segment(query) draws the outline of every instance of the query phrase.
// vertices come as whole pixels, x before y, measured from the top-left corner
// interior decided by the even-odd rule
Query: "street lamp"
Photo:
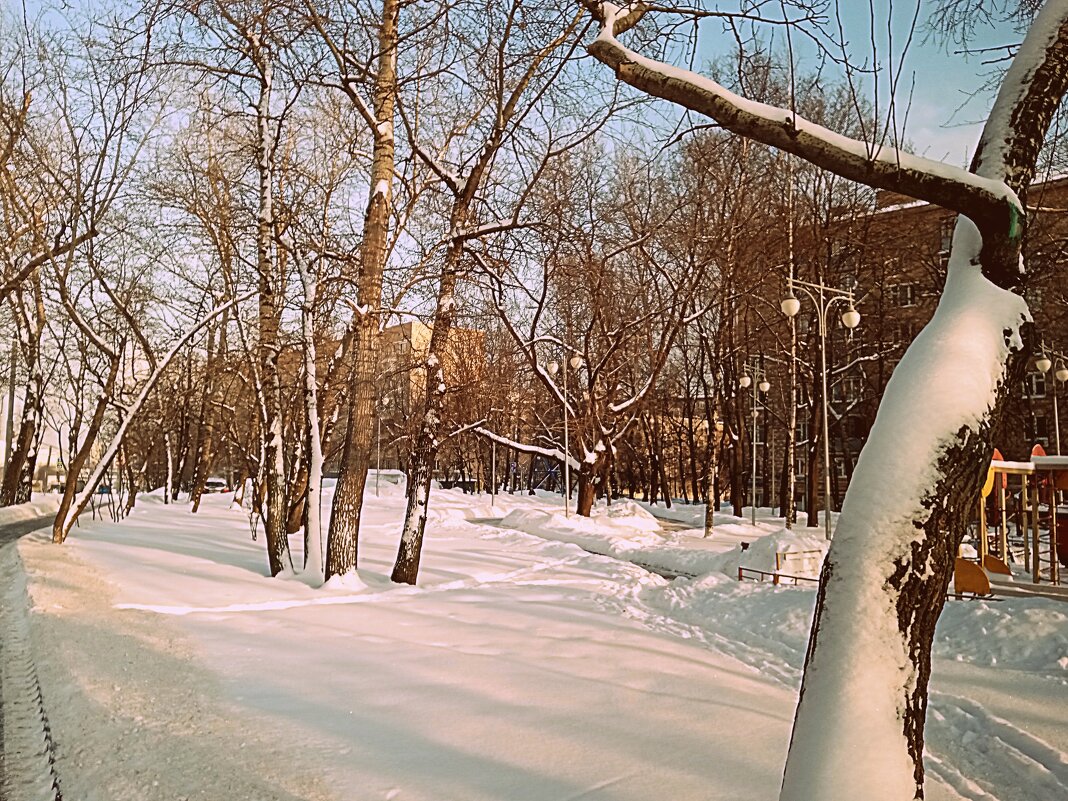
[[[757,423],[759,411],[759,396],[754,391],[752,405],[752,427],[751,446],[752,450],[751,465],[751,522],[755,527],[756,521],[756,496],[757,450]],[[757,380],[756,389],[761,393],[767,393],[770,389],[770,383],[767,379],[763,367],[754,361],[751,368]],[[745,371],[739,379],[739,386],[744,389],[749,388],[752,383],[752,378]]]
[[[1044,342],[1042,348],[1043,354],[1035,361],[1035,367],[1043,374],[1047,373],[1054,365],[1051,355],[1057,360],[1057,367],[1054,373],[1054,381],[1052,389],[1055,432],[1055,439],[1056,455],[1061,455],[1061,443],[1060,438],[1057,381],[1063,383],[1068,381],[1068,369],[1065,365],[1068,361],[1068,357],[1061,353],[1046,348]]]
[[[831,537],[830,504],[831,491],[827,377],[828,373],[826,347],[828,314],[836,303],[845,303],[846,309],[841,316],[842,324],[849,329],[854,329],[859,325],[861,318],[855,307],[852,289],[842,290],[826,286],[823,282],[813,283],[790,277],[787,283],[787,295],[781,302],[780,306],[783,313],[792,319],[801,309],[800,299],[795,295],[795,288],[807,295],[814,305],[817,313],[821,344],[822,413],[824,456],[824,494],[823,503],[825,522],[825,535],[828,541]]]
[[[569,517],[570,481],[570,463],[568,412],[569,406],[567,386],[567,370],[565,366],[562,377],[563,389],[564,424],[564,459],[565,491],[564,497],[565,517]],[[561,365],[554,360],[549,362],[545,368],[552,378],[561,370]],[[575,355],[569,359],[567,363],[572,369],[577,371],[583,364],[582,357]]]

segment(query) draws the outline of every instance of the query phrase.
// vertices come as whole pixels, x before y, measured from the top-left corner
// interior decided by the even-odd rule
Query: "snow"
[[[590,552],[609,556],[673,575],[696,576],[715,571],[736,578],[740,566],[768,572],[776,572],[778,553],[785,574],[816,578],[828,545],[820,529],[788,531],[781,520],[762,520],[754,527],[746,519],[718,513],[714,515],[714,535],[706,539],[692,510],[700,510],[700,526],[704,518],[703,506],[689,506],[686,512],[674,514],[674,520],[692,523],[689,528],[665,532],[655,516],[642,505],[626,500],[594,508],[592,517],[566,516],[559,511],[541,508],[517,508],[507,513],[500,522],[501,527],[519,530],[547,539],[575,544]],[[796,557],[813,554],[808,563]],[[657,514],[662,516],[669,511],[657,509]]]
[[[921,331],[890,378],[869,439],[859,458],[828,557],[835,571],[820,629],[821,647],[806,678],[805,705],[812,704],[813,715],[799,714],[794,748],[783,801],[815,793],[827,801],[851,798],[870,791],[871,777],[878,777],[880,793],[870,798],[899,797],[915,783],[901,725],[904,698],[916,677],[898,624],[895,595],[889,580],[897,562],[910,563],[913,542],[924,535],[912,521],[926,519],[925,496],[938,479],[938,459],[960,429],[974,431],[993,405],[1010,344],[1019,346],[1019,326],[1029,316],[1024,299],[995,287],[974,267],[981,247],[979,232],[967,218],[958,217],[945,291],[931,322]],[[858,707],[875,710],[871,715],[856,715]],[[854,744],[870,744],[859,756]]]
[[[404,509],[403,477],[387,473],[390,492],[366,496],[360,570],[315,589],[295,578],[268,579],[262,541],[251,541],[245,512],[228,508],[229,496],[205,496],[198,515],[146,495],[126,522],[84,524],[61,548],[34,536],[18,543],[33,602],[33,645],[58,755],[57,770],[65,797],[89,799],[433,799],[439,801],[680,798],[773,800],[778,794],[815,595],[813,588],[741,582],[709,565],[740,554],[739,542],[751,542],[746,557],[764,564],[784,547],[806,548],[823,540],[814,529],[790,534],[764,509],[755,528],[743,519],[717,513],[712,538],[687,525],[703,519],[703,506],[648,509],[629,501],[597,506],[592,520],[563,516],[559,495],[470,496],[454,490],[432,492],[419,586],[394,585],[388,579]],[[1048,799],[1067,777],[1068,758],[1054,744],[1068,742],[1068,720],[1041,711],[1066,707],[1068,667],[1063,664],[1066,606],[1045,599],[1007,599],[1000,603],[951,603],[937,637],[928,799],[981,798]],[[707,570],[697,578],[668,581],[625,560]]]
[[[30,502],[6,507],[0,507],[0,526],[12,523],[55,514],[58,510],[61,498],[60,494],[51,494],[35,493]]]
[[[388,181],[383,179],[376,182],[374,189],[372,194],[388,198],[390,190],[390,185]]]

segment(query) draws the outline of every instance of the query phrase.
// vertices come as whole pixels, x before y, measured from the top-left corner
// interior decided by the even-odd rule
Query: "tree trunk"
[[[53,523],[53,542],[59,544],[64,542],[79,513],[88,502],[96,487],[96,482],[92,481],[86,485],[86,490],[79,494],[77,490],[78,477],[89,458],[101,427],[116,384],[120,363],[118,358],[113,358],[100,396],[98,400],[81,446],[75,447],[76,443],[72,441],[71,453],[64,492]],[[103,474],[103,470],[98,467],[97,473]]]
[[[463,246],[461,241],[454,239],[449,245],[442,271],[437,300],[437,308],[425,369],[426,380],[424,417],[411,451],[408,468],[407,505],[399,550],[392,574],[392,581],[399,583],[416,584],[431,484],[442,420],[446,389],[443,360],[446,356],[447,342],[455,314],[454,308],[457,277]],[[455,207],[451,226],[454,231],[459,230],[467,218],[467,205],[459,201]]]
[[[7,443],[8,455],[0,491],[0,506],[25,503],[30,501],[40,442],[43,433],[45,381],[41,361],[40,342],[45,329],[45,311],[39,270],[34,270],[30,277],[33,303],[32,312],[27,309],[23,292],[19,289],[15,294],[20,346],[26,361],[28,378],[21,422],[17,439]]]
[[[191,511],[196,514],[207,481],[213,468],[215,455],[214,417],[217,398],[215,386],[215,367],[223,356],[227,318],[225,314],[220,323],[218,334],[218,343],[216,347],[215,328],[209,329],[207,336],[207,356],[205,364],[204,379],[205,384],[202,395],[200,420],[204,431],[198,442],[193,481],[190,499],[192,504]]]
[[[358,280],[358,304],[361,311],[356,335],[355,362],[349,387],[351,402],[339,476],[334,496],[326,554],[325,579],[355,570],[357,565],[359,530],[368,469],[370,465],[376,414],[376,379],[382,320],[381,310],[382,278],[387,252],[395,152],[393,129],[396,95],[396,53],[399,0],[384,0],[378,36],[379,49],[378,70],[375,80],[371,190],[366,210]]]
[[[259,332],[258,349],[262,398],[264,460],[261,470],[266,486],[266,512],[264,526],[269,569],[272,576],[293,568],[287,534],[288,495],[286,486],[283,417],[283,397],[279,364],[281,345],[279,334],[283,301],[283,276],[272,248],[274,232],[273,190],[274,162],[274,146],[270,105],[273,81],[273,67],[263,50],[254,55],[260,83],[257,110],[256,161],[258,184],[256,237],[259,298],[258,311]]]
[[[1004,181],[1021,199],[1021,206],[1007,200],[1008,223],[977,226],[961,215],[957,221],[945,290],[932,321],[910,347],[888,383],[876,422],[857,466],[822,575],[781,798],[785,801],[808,799],[902,799],[907,792],[923,798],[923,734],[934,629],[944,601],[957,549],[978,499],[991,454],[990,432],[1021,381],[1028,357],[1027,307],[1019,294],[1024,195],[1054,111],[1068,87],[1068,10],[1063,3],[1047,3],[1036,19],[1005,78],[971,166],[980,177]],[[926,450],[909,453],[906,444],[920,442]],[[931,399],[951,399],[946,412]],[[899,485],[887,492],[888,475]],[[863,751],[846,745],[867,742]]]

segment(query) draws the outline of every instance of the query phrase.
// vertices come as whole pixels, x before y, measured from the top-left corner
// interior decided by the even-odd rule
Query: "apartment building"
[[[862,323],[855,331],[848,331],[832,313],[828,325],[829,404],[835,504],[839,503],[872,424],[885,387],[906,348],[933,315],[944,285],[956,215],[942,208],[887,192],[879,192],[871,212],[853,215],[828,230],[827,241],[810,251],[822,254],[821,263],[801,266],[833,287],[853,288]],[[1036,441],[1052,453],[1056,452],[1059,412],[1067,408],[1068,388],[1054,377],[1062,361],[1054,353],[1068,354],[1068,295],[1062,275],[1068,264],[1068,176],[1035,185],[1028,196],[1030,217],[1024,249],[1028,273],[1025,291],[1040,339],[1045,340],[1053,367],[1045,374],[1032,365],[1010,408],[1004,425],[995,434],[998,446],[1009,459],[1025,458]],[[806,475],[823,460],[806,448],[814,421],[801,415],[798,428],[798,496],[803,501]],[[807,302],[796,320],[801,352],[811,365],[818,356],[815,314]],[[774,449],[785,445],[785,433],[780,426],[761,447]],[[818,386],[807,393],[812,410],[818,405]],[[1068,453],[1068,417],[1064,418],[1063,450]]]
[[[409,440],[422,416],[426,387],[426,364],[433,328],[419,321],[415,320],[384,328],[379,357],[379,380],[378,401],[380,424],[375,436],[382,452],[382,469],[400,469],[404,466]],[[473,329],[453,328],[448,335],[446,354],[442,364],[447,390],[447,400],[477,383],[486,365],[484,333]]]

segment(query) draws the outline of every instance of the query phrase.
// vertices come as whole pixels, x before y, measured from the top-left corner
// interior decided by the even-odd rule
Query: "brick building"
[[[808,249],[818,263],[801,264],[800,277],[821,276],[828,285],[855,288],[857,307],[863,317],[860,327],[851,333],[840,324],[837,313],[830,317],[828,346],[831,445],[834,468],[834,506],[838,507],[856,460],[870,430],[886,383],[909,343],[932,316],[943,288],[956,215],[942,208],[886,192],[878,192],[871,211],[852,215],[827,228],[825,240]],[[1068,180],[1067,176],[1035,185],[1027,197],[1031,216],[1024,247],[1028,276],[1025,292],[1041,339],[1052,349],[1068,355],[1068,292],[1059,271],[1068,265]],[[1064,450],[1068,451],[1068,390],[1053,378],[1060,361],[1054,358],[1053,370],[1045,374],[1031,368],[996,443],[1008,459],[1025,458],[1035,441],[1042,443],[1051,454],[1057,450],[1054,391],[1064,412]],[[818,341],[812,305],[806,302],[797,318],[801,355],[818,365]],[[798,501],[804,502],[805,477],[814,463],[807,450],[810,422],[803,413],[798,420]],[[786,436],[781,426],[759,445],[782,454]],[[771,378],[785,382],[785,367]],[[762,503],[770,503],[769,497],[758,491]],[[772,339],[782,342],[781,330]]]

